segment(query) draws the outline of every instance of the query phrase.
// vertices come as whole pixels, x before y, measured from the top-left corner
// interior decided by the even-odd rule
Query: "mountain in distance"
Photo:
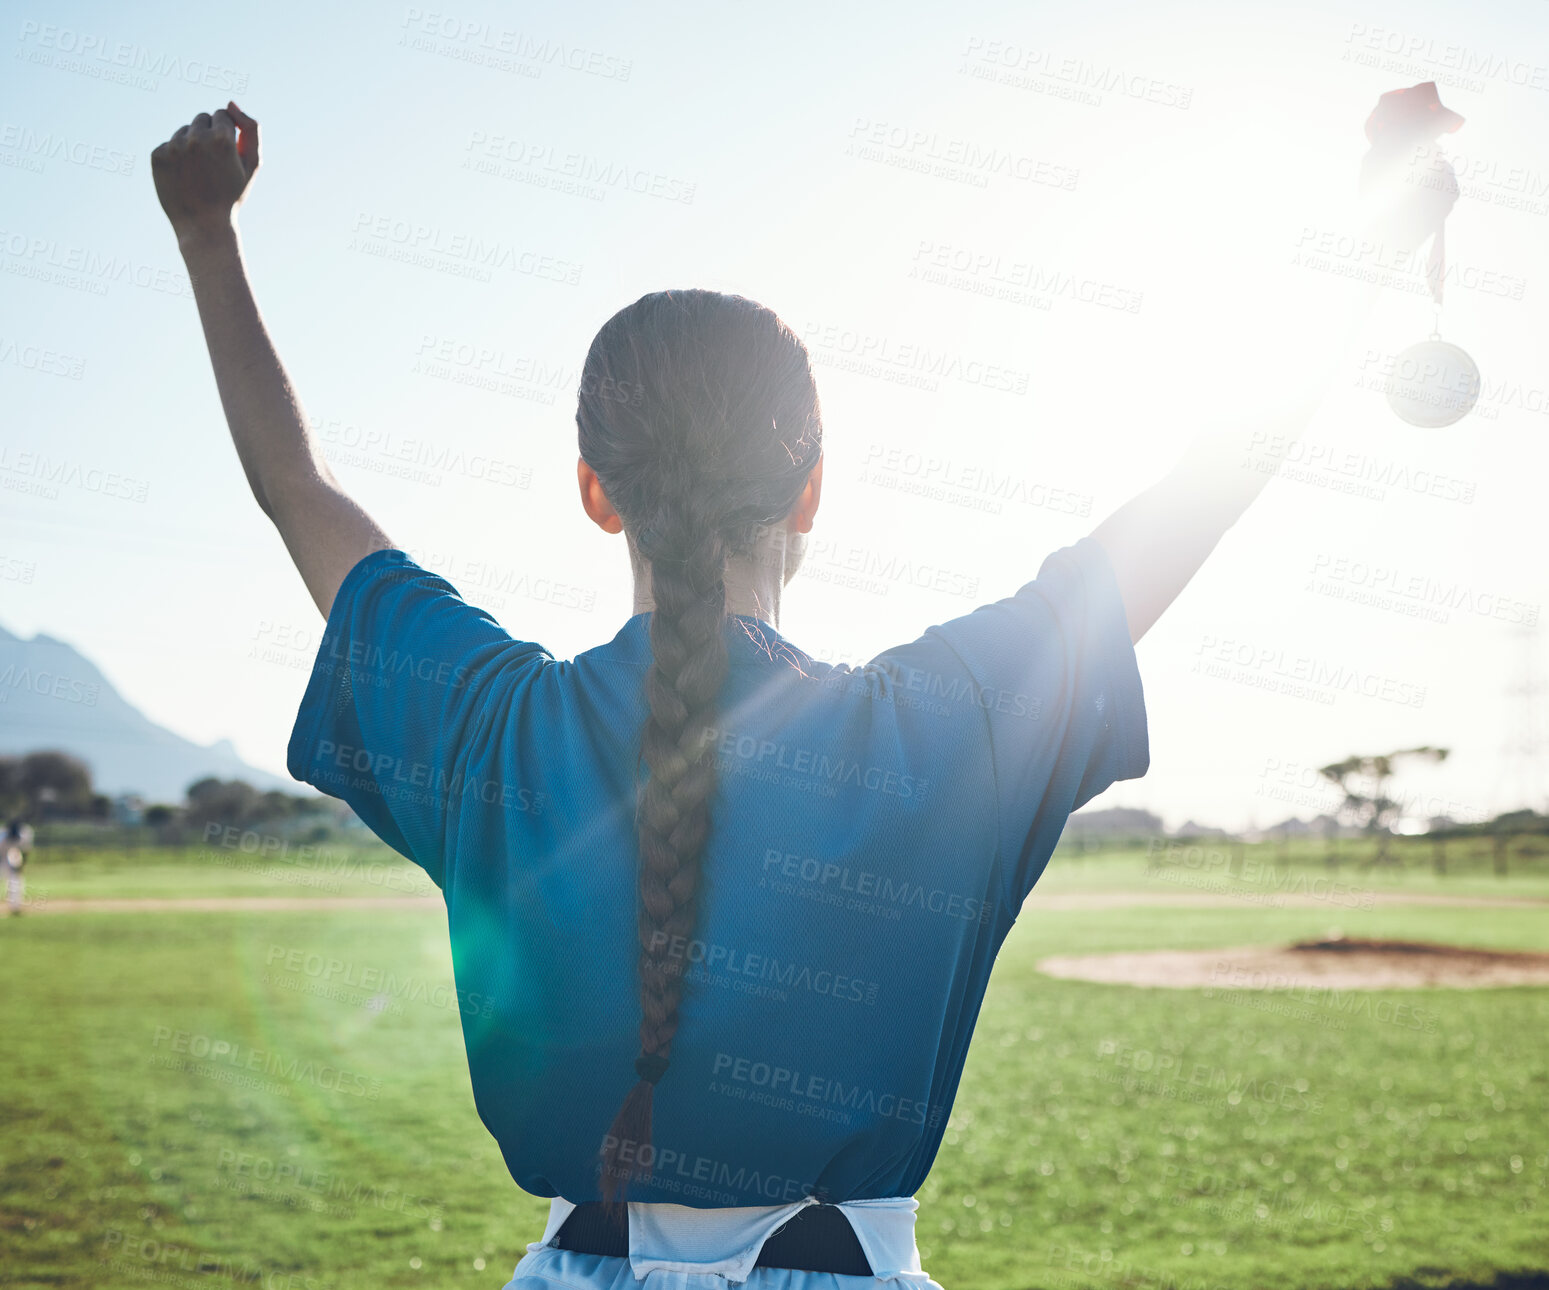
[[[189,784],[207,776],[244,780],[260,789],[308,795],[312,790],[288,777],[274,775],[245,763],[226,738],[203,747],[155,723],[120,696],[92,662],[67,643],[40,633],[26,641],[0,627],[0,755],[15,756],[43,749],[59,749],[79,758],[91,768],[94,791],[110,795],[137,793],[152,801],[180,803]]]

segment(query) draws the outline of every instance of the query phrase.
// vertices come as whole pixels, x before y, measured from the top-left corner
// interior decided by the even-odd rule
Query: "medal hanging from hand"
[[[1415,426],[1437,428],[1456,423],[1474,407],[1481,389],[1478,367],[1460,347],[1441,340],[1439,325],[1445,275],[1444,224],[1459,194],[1455,171],[1434,141],[1444,132],[1456,132],[1465,119],[1441,105],[1434,82],[1382,94],[1364,129],[1372,146],[1363,161],[1361,179],[1362,194],[1375,189],[1393,194],[1412,189],[1392,211],[1387,226],[1399,245],[1418,248],[1429,238],[1432,246],[1425,271],[1435,309],[1435,324],[1428,338],[1399,353],[1384,386],[1389,404],[1398,417]]]

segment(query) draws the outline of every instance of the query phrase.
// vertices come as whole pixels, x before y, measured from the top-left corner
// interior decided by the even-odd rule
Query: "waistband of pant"
[[[819,1203],[814,1197],[780,1205],[727,1208],[700,1208],[660,1202],[628,1202],[630,1266],[637,1279],[654,1270],[718,1275],[734,1283],[748,1279],[764,1243],[772,1233],[805,1206]],[[837,1205],[849,1221],[877,1280],[924,1287],[933,1284],[922,1270],[914,1233],[918,1202],[913,1196],[829,1202]],[[561,1197],[553,1197],[543,1238],[526,1246],[530,1252],[549,1247],[576,1204]]]

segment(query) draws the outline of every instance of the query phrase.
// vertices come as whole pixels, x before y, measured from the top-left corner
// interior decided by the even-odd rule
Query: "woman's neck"
[[[782,591],[800,566],[805,550],[805,536],[780,528],[765,530],[751,554],[727,560],[725,577],[727,612],[758,618],[778,630]],[[628,543],[634,578],[634,615],[650,612],[655,608],[651,594],[649,564],[641,559],[632,539]]]

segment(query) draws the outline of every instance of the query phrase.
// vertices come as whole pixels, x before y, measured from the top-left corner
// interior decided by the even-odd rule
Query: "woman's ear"
[[[583,507],[588,517],[607,533],[616,534],[623,531],[622,521],[605,494],[600,480],[593,469],[582,458],[578,458],[578,479]]]
[[[809,476],[803,491],[791,513],[791,519],[795,531],[804,534],[810,532],[814,525],[814,518],[819,506],[822,484],[823,456],[821,453]]]

